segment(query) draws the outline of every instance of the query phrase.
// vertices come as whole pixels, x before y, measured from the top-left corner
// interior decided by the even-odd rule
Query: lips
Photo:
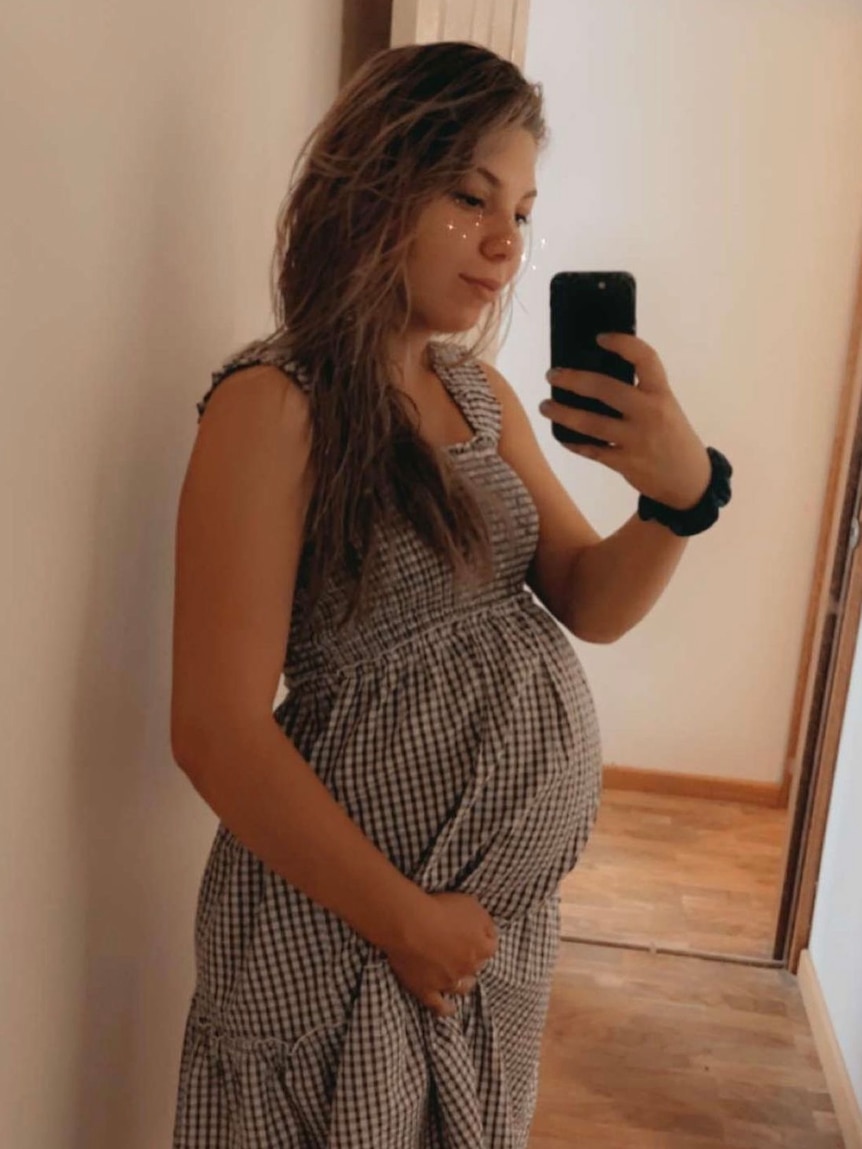
[[[502,284],[489,279],[484,279],[474,278],[462,275],[461,277],[476,298],[485,304],[489,304],[495,301],[498,297]]]
[[[492,292],[497,292],[502,288],[502,284],[494,280],[476,277],[472,277],[465,275],[461,275],[462,279],[471,284],[483,287]]]

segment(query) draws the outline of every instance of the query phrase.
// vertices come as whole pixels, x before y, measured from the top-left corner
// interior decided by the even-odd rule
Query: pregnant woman
[[[536,157],[545,138],[540,93],[512,64],[473,44],[441,43],[380,52],[347,84],[305,148],[279,218],[274,281],[276,330],[227,359],[198,405],[199,427],[180,498],[177,531],[172,718],[173,756],[220,820],[201,884],[194,932],[197,978],[185,1028],[174,1131],[174,1149],[525,1149],[536,1100],[540,1047],[559,935],[559,882],[575,865],[596,815],[602,770],[599,732],[589,687],[564,628],[586,642],[611,642],[636,624],[664,591],[690,535],[714,520],[719,498],[714,460],[677,405],[655,351],[635,336],[617,336],[606,344],[637,365],[638,387],[590,373],[563,372],[558,384],[612,403],[620,421],[550,403],[548,418],[615,444],[569,448],[614,468],[651,501],[653,522],[639,514],[607,540],[592,529],[550,469],[513,388],[475,353],[510,301],[534,197]],[[482,337],[467,351],[448,338],[476,329]],[[272,703],[282,673],[288,694],[273,714]]]

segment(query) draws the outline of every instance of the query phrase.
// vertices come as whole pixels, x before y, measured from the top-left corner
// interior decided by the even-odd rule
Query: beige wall
[[[195,431],[195,406],[222,354],[269,325],[268,275],[274,217],[299,145],[336,93],[340,51],[340,0],[211,0],[206,4],[166,0],[122,6],[101,0],[18,2],[4,10],[0,57],[3,158],[0,282],[3,345],[2,492],[3,661],[0,712],[3,746],[0,992],[0,1145],[9,1149],[154,1149],[168,1145],[182,1022],[191,983],[194,898],[214,820],[171,759],[168,734],[174,521],[179,487]]]
[[[692,540],[673,581],[651,615],[617,644],[605,647],[576,644],[596,694],[607,762],[647,769],[772,781],[781,778],[862,241],[862,5],[844,0],[657,0],[635,4],[622,0],[532,0],[525,71],[545,86],[553,143],[540,168],[532,263],[520,286],[511,334],[496,361],[524,399],[548,456],[575,499],[603,536],[614,531],[636,511],[636,492],[616,474],[564,451],[535,409],[549,390],[543,375],[549,363],[547,284],[562,269],[631,269],[638,281],[638,333],[659,351],[684,410],[707,442],[721,448],[734,463],[734,498],[716,528]]]

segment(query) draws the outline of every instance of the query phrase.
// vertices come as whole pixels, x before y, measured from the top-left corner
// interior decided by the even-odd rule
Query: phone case
[[[602,272],[560,272],[554,275],[550,284],[551,337],[551,365],[606,374],[628,385],[634,385],[634,366],[612,351],[599,347],[594,337],[601,332],[619,332],[636,334],[636,283],[633,275],[624,271]],[[619,412],[598,400],[579,396],[566,389],[552,386],[552,399],[566,405],[620,418]],[[571,430],[552,422],[552,434],[559,442],[607,445],[606,441]]]

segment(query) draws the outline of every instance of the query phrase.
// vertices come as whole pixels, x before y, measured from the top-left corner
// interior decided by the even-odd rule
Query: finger
[[[447,1002],[442,994],[436,991],[434,991],[429,994],[424,1003],[435,1013],[439,1016],[445,1017],[454,1015],[457,1011],[457,1007],[452,1002]]]
[[[539,406],[540,412],[552,421],[574,431],[609,442],[620,443],[626,441],[627,431],[623,420],[566,406],[551,399],[546,399]]]
[[[471,992],[475,985],[475,979],[471,979],[465,976],[447,989],[441,991],[444,998],[455,996],[466,996]]]
[[[601,346],[616,353],[629,362],[634,364],[638,381],[638,390],[648,393],[669,390],[669,384],[663,363],[654,348],[639,337],[625,333],[607,333],[597,336],[596,342]]]
[[[611,446],[605,446],[590,444],[568,444],[562,444],[571,452],[584,458],[599,462],[615,471],[619,472],[619,453],[618,448]]]
[[[546,374],[546,380],[554,386],[574,393],[581,396],[598,400],[615,409],[624,417],[636,414],[641,398],[638,389],[611,376],[594,372],[576,371],[564,368],[551,368]]]

